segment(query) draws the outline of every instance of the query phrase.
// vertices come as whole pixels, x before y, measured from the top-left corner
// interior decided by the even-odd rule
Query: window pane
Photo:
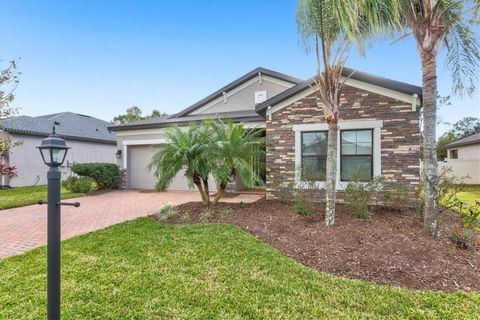
[[[327,152],[327,132],[303,132],[302,135],[302,154],[310,156],[316,155],[321,156],[326,156]]]
[[[302,180],[317,181],[324,181],[326,174],[326,157],[308,156],[303,157],[302,176]]]
[[[347,157],[342,157],[341,162],[341,181],[347,181],[352,179],[352,177],[357,177],[363,180],[369,180],[372,176],[372,156],[362,156],[356,157],[349,156]]]
[[[372,154],[372,147],[371,143],[367,142],[367,143],[362,142],[358,142],[357,145],[357,153],[355,154],[362,155],[368,155]]]
[[[371,145],[372,139],[372,131],[370,130],[358,130],[360,131],[356,131],[357,137],[357,142],[368,143],[370,143]]]

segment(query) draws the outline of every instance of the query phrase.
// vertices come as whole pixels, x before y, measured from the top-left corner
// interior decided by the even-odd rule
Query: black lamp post
[[[47,309],[48,315],[48,319],[55,320],[60,319],[60,224],[60,205],[71,205],[77,207],[81,204],[77,203],[61,203],[60,194],[60,187],[61,173],[58,167],[64,162],[69,147],[66,146],[65,140],[58,136],[55,132],[55,127],[53,127],[53,133],[43,140],[40,146],[38,146],[44,162],[49,168],[47,175],[48,183],[48,203],[47,250],[48,254],[47,261],[48,272],[47,279],[47,301],[48,305]],[[44,204],[44,201],[39,201],[38,204]]]

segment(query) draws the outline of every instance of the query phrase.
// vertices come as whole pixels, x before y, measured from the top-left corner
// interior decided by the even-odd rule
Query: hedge
[[[119,168],[116,164],[108,163],[77,163],[72,166],[72,171],[79,176],[90,177],[96,182],[98,190],[110,189],[116,187],[116,181],[119,174]]]

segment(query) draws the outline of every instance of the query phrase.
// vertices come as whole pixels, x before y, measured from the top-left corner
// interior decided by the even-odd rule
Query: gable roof
[[[406,94],[411,95],[417,94],[421,99],[422,93],[422,87],[382,77],[361,71],[358,71],[350,68],[344,67],[342,71],[342,76],[355,80],[365,82],[370,84]],[[315,77],[312,77],[304,81],[271,98],[256,106],[255,110],[260,114],[264,115],[268,106],[273,106],[293,96],[314,85],[314,81]]]
[[[480,144],[480,133],[476,133],[476,134],[471,135],[457,140],[450,143],[445,146],[447,148],[451,148],[456,147],[469,145],[476,144]]]
[[[85,115],[69,112],[58,113],[34,117],[28,116],[18,116],[2,120],[0,124],[0,129],[7,132],[27,135],[42,136],[47,136],[52,132],[52,128],[55,124],[57,134],[68,139],[100,142],[116,144],[116,134],[108,130],[110,123],[100,119]]]
[[[237,79],[223,87],[201,100],[188,107],[172,116],[175,117],[182,117],[202,107],[208,103],[222,96],[223,92],[227,92],[252,79],[256,77],[259,73],[288,82],[295,84],[301,83],[303,80],[281,73],[261,67],[257,67],[243,76]]]

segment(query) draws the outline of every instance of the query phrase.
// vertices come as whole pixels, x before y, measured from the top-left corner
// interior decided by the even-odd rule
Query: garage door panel
[[[152,145],[142,145],[140,146],[129,146],[128,149],[128,187],[131,188],[150,189],[154,189],[157,180],[153,172],[147,169],[156,150]],[[168,189],[169,190],[174,190],[185,191],[189,190],[188,181],[184,175],[185,171],[181,170],[173,179]],[[216,190],[214,179],[210,177],[209,182],[210,190],[212,191]]]

